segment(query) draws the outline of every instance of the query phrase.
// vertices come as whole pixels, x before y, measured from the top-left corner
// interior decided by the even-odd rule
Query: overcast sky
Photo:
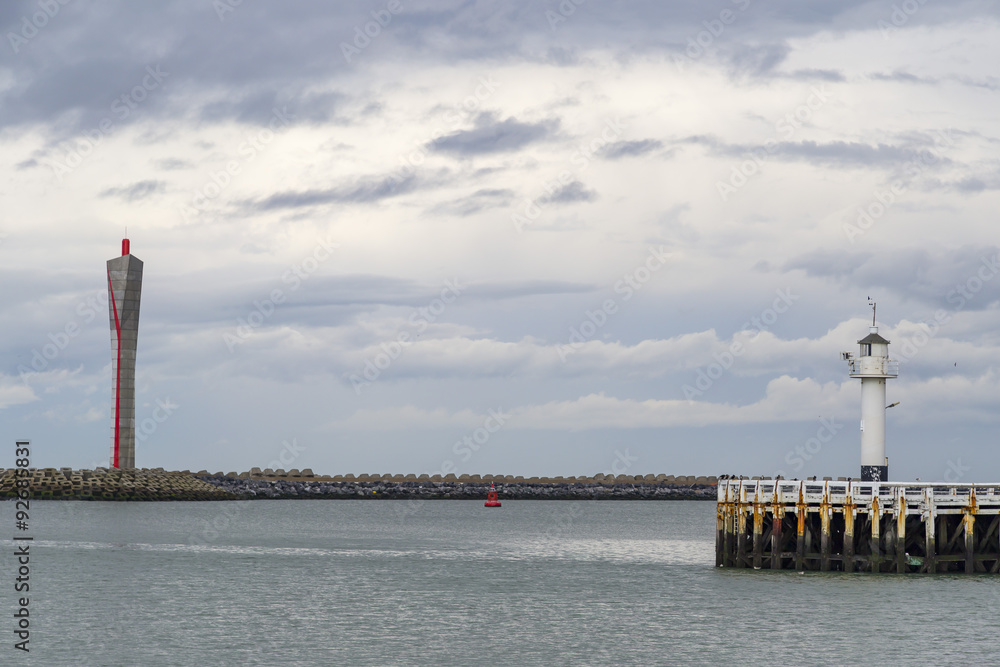
[[[117,255],[127,226],[133,254],[145,262],[137,367],[138,467],[240,471],[274,464],[326,473],[641,474],[761,474],[858,476],[860,388],[839,356],[869,332],[871,297],[901,374],[888,385],[887,451],[893,479],[988,481],[1000,477],[1000,273],[996,216],[1000,186],[1000,32],[996,2],[755,0],[667,2],[393,0],[381,2],[191,0],[144,2],[32,1],[0,3],[0,273],[3,277],[0,413],[7,438],[32,438],[35,466],[108,465],[111,380],[105,261]]]

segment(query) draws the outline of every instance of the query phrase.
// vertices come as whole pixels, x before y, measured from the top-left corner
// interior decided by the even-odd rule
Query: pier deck
[[[1000,574],[1000,482],[993,484],[902,483],[841,481],[744,480],[731,479],[718,481],[716,565],[720,567],[814,571],[922,573],[956,572]]]

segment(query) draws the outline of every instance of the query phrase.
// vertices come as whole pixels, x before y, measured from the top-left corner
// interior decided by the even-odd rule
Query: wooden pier
[[[961,484],[722,479],[718,481],[716,565],[720,567],[814,571],[921,573],[1000,573],[1000,484]]]

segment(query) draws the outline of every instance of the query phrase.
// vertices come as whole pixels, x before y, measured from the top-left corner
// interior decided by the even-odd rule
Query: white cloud
[[[0,409],[5,409],[13,406],[26,404],[38,400],[38,398],[32,388],[21,382],[19,378],[0,374]]]

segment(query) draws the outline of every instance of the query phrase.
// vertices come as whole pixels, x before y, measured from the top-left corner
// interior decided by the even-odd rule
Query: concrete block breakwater
[[[180,501],[284,498],[455,499],[484,499],[492,482],[503,499],[651,499],[715,499],[717,481],[715,477],[680,477],[664,475],[595,475],[591,477],[531,477],[495,475],[356,475],[318,476],[308,469],[286,471],[254,468],[247,472],[167,471],[161,469],[109,469],[83,470],[45,468],[28,470],[30,497],[38,499],[153,501],[175,500]],[[16,470],[0,470],[0,499],[17,497]]]
[[[641,476],[621,476],[534,478],[495,475],[434,475],[350,475],[325,477],[297,474],[278,474],[280,470],[268,475],[228,474],[198,475],[239,498],[303,498],[378,499],[484,499],[493,483],[502,500],[527,499],[550,500],[682,500],[686,499],[713,500],[716,494],[716,479],[707,477]]]
[[[30,498],[38,499],[153,501],[180,500],[223,500],[236,498],[224,490],[194,476],[188,472],[166,471],[162,469],[111,469],[81,470],[45,468],[41,469],[28,469],[29,476],[18,478],[14,469],[0,469],[0,498],[12,498],[17,496],[16,479],[28,479]]]
[[[401,483],[414,481],[419,482],[507,483],[530,484],[596,484],[600,485],[633,484],[715,485],[719,480],[714,476],[678,476],[661,474],[631,475],[609,475],[601,473],[592,476],[570,477],[528,477],[508,475],[450,474],[445,475],[413,474],[352,474],[328,476],[317,475],[310,469],[297,470],[269,469],[251,468],[250,472],[217,472],[213,473],[203,470],[193,474],[199,477],[224,477],[246,479],[257,479],[308,478],[315,481],[364,483],[381,482]]]

